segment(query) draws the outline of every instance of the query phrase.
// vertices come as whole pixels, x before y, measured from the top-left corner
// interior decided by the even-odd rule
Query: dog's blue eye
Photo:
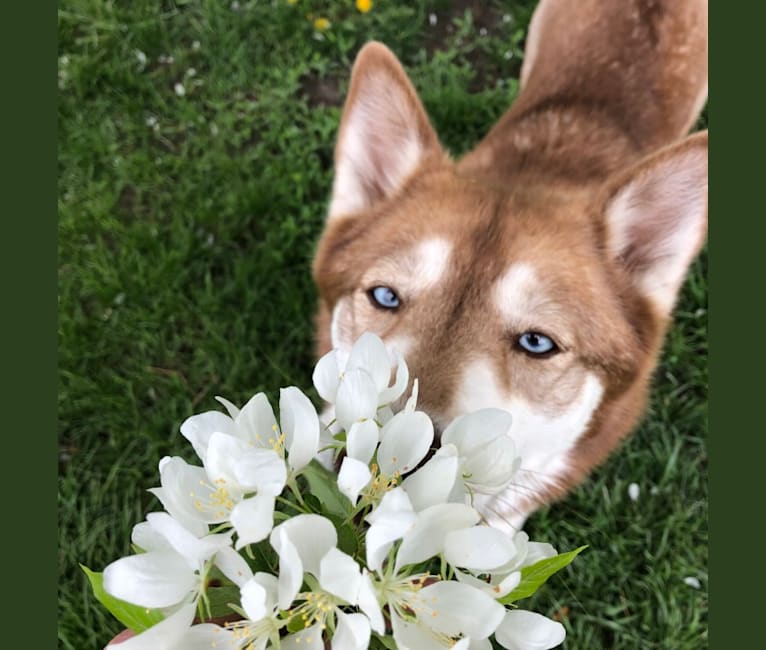
[[[518,345],[526,351],[535,355],[542,355],[557,350],[557,346],[550,337],[537,332],[525,332],[518,340]]]
[[[400,305],[400,301],[396,293],[391,288],[384,286],[378,286],[370,290],[369,294],[376,306],[385,309],[397,309]]]

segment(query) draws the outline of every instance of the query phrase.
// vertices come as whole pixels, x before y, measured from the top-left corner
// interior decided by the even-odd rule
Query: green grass
[[[220,393],[239,403],[260,389],[272,393],[285,385],[310,386],[315,291],[308,271],[330,189],[333,145],[353,54],[366,39],[383,40],[403,59],[445,144],[456,154],[468,149],[515,97],[525,29],[534,2],[476,3],[474,15],[445,2],[379,3],[365,16],[350,2],[240,1],[237,12],[226,2],[64,0],[59,12],[59,377],[59,646],[79,650],[102,647],[120,628],[93,600],[78,561],[98,570],[128,550],[130,527],[157,505],[145,490],[157,482],[157,460],[168,453],[191,457],[177,427],[189,414],[216,407],[212,397]],[[527,524],[531,536],[566,550],[586,543],[591,546],[529,604],[548,615],[566,611],[567,648],[699,648],[707,646],[706,258],[698,261],[686,286],[656,379],[651,408],[636,435],[586,484],[565,501],[539,513]],[[333,24],[322,37],[313,28],[306,13],[327,16]],[[634,504],[626,494],[629,482],[641,485],[641,497]],[[683,584],[685,575],[701,578],[700,591]],[[432,10],[440,17],[436,26],[428,24]],[[173,89],[183,83],[184,97]]]

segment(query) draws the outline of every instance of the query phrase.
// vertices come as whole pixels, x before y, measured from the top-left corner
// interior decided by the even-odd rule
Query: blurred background
[[[189,414],[217,408],[216,394],[240,404],[260,389],[275,396],[280,386],[311,387],[315,294],[309,267],[323,221],[331,184],[334,140],[354,55],[367,40],[382,40],[399,56],[419,92],[444,145],[458,156],[476,143],[515,98],[528,22],[536,1],[428,2],[269,0],[233,1],[61,0],[58,20],[59,158],[59,648],[100,649],[121,627],[93,598],[78,562],[97,570],[129,551],[131,527],[160,505],[146,490],[158,483],[157,461],[166,454],[193,457],[177,429]],[[531,538],[551,542],[561,552],[588,543],[589,549],[524,605],[562,621],[569,631],[565,648],[707,648],[707,342],[706,256],[703,252],[687,281],[657,374],[650,410],[636,435],[589,482],[564,501],[534,515],[526,526]]]

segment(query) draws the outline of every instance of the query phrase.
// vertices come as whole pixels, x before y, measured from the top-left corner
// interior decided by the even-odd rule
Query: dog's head
[[[319,325],[320,353],[332,347],[346,350],[363,331],[372,331],[403,354],[420,385],[419,406],[441,427],[458,415],[485,407],[506,408],[514,417],[512,431],[527,477],[511,508],[547,499],[575,482],[608,453],[633,424],[643,405],[645,389],[678,291],[688,267],[704,241],[707,217],[707,138],[702,134],[647,158],[600,183],[579,184],[560,177],[530,174],[500,179],[491,170],[455,164],[443,150],[414,89],[395,57],[383,46],[371,43],[362,50],[355,64],[336,149],[335,177],[327,224],[315,258],[314,275],[321,294]]]

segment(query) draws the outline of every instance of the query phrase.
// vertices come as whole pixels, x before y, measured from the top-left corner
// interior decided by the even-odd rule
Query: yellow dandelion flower
[[[298,0],[287,0],[287,3],[290,5],[294,5],[296,4]]]
[[[323,32],[330,28],[331,23],[328,19],[323,17],[319,17],[314,20],[313,24],[316,30]]]
[[[362,13],[368,13],[372,9],[373,5],[372,0],[356,0],[356,6],[358,10]]]

